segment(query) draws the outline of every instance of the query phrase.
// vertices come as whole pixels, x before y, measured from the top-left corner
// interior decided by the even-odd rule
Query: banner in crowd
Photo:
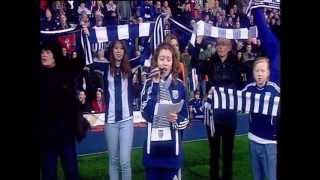
[[[197,22],[196,35],[199,36],[206,36],[216,38],[236,39],[243,39],[256,38],[258,35],[257,28],[258,27],[254,26],[248,28],[230,29],[216,27],[208,23],[205,23],[205,22],[201,20]]]
[[[275,9],[280,9],[280,0],[250,0],[249,4],[247,8],[246,13],[249,17],[251,13],[251,11],[252,9],[259,8],[259,7]]]
[[[213,110],[216,109],[226,109],[238,111],[246,113],[258,113],[266,115],[277,116],[279,115],[279,107],[280,97],[272,95],[269,92],[262,94],[248,92],[232,89],[220,87],[212,87],[213,95],[213,101],[212,105]]]
[[[148,37],[153,34],[154,23],[141,23],[139,24],[132,24],[118,25],[99,27],[95,27],[91,29],[90,30],[90,36],[89,38],[91,43],[96,43],[96,42],[100,43],[105,42],[118,40],[129,39],[133,39],[141,37]]]

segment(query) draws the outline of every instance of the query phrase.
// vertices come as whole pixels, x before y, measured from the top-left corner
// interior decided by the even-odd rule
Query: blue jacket
[[[258,143],[276,143],[277,130],[277,126],[278,116],[277,117],[273,117],[273,116],[255,113],[251,113],[250,115],[249,130],[249,134],[248,132],[249,139],[257,142]],[[280,96],[280,89],[275,83],[271,82],[267,82],[265,86],[261,88],[258,87],[255,82],[248,84],[242,91],[255,93],[262,94],[270,94],[270,96]]]
[[[258,35],[261,40],[261,45],[262,49],[270,60],[270,66],[271,74],[270,79],[271,81],[277,83],[279,86],[280,82],[280,44],[278,40],[271,30],[268,26],[264,15],[263,8],[257,8],[252,10],[256,23],[258,30]]]
[[[159,96],[160,88],[159,83],[153,83],[152,80],[147,80],[142,91],[141,96],[141,108],[142,114],[148,123],[148,134],[144,144],[144,148],[143,161],[144,165],[148,167],[156,167],[177,168],[181,167],[183,161],[182,150],[181,145],[182,147],[182,130],[187,127],[188,122],[189,124],[185,88],[181,80],[172,80],[172,81],[168,89],[170,93],[170,96],[172,103],[177,103],[181,100],[185,100],[182,109],[178,114],[178,118],[176,123],[170,125],[170,128],[172,140],[164,141],[150,141],[151,129],[154,118],[154,112],[156,105],[159,101]]]

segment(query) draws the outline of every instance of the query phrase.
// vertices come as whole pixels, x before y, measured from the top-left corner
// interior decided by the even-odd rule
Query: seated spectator
[[[171,7],[170,9],[169,4],[167,0],[163,2],[162,11],[164,13],[168,16],[166,17],[171,17],[172,16]]]
[[[235,3],[232,7],[232,8],[234,12],[235,16],[239,16],[240,12],[239,13],[238,7]]]
[[[92,13],[92,14],[96,14],[96,12],[101,12],[99,13],[104,14],[106,10],[106,9],[102,1],[100,0],[99,1],[95,1],[97,2],[92,6],[92,11],[91,9]]]
[[[106,15],[105,20],[106,18],[106,25],[116,25],[118,24],[117,17],[117,6],[114,2],[113,0],[109,0],[106,5]]]
[[[67,18],[65,14],[61,14],[59,19],[60,21],[59,25],[57,29],[66,29],[70,28],[70,26],[68,22],[67,23]]]
[[[145,0],[143,5],[142,6],[140,10],[140,17],[142,17],[144,21],[150,21],[154,20],[155,16],[155,10],[153,4],[152,6],[152,1],[148,0]]]
[[[93,61],[96,62],[109,63],[109,62],[105,57],[105,50],[103,49],[99,49],[97,53],[97,57],[95,57]]]
[[[200,97],[200,91],[198,90],[197,89],[194,93],[194,98],[192,98],[189,102],[189,108],[192,119],[193,120],[203,120],[204,116],[203,105],[202,99]]]
[[[251,14],[249,17],[249,26],[254,26],[255,25],[254,20],[254,16]]]
[[[97,15],[96,14],[95,21],[96,19],[95,26],[92,28],[99,27],[103,27],[104,26],[103,21],[103,16]]]
[[[93,100],[91,104],[92,106],[92,110],[96,113],[102,113],[106,112],[106,104],[104,100],[103,90],[99,88],[98,88],[96,92],[96,96]]]
[[[243,55],[241,51],[237,51],[237,58],[238,62],[242,62],[241,63],[243,62]]]
[[[192,11],[193,18],[197,20],[200,20],[201,18],[201,9],[199,4],[197,3],[195,6],[194,11]]]
[[[243,54],[243,58],[244,62],[248,61],[252,61],[256,59],[256,53],[255,55],[252,51],[252,47],[251,43],[250,43],[246,45],[246,50]]]
[[[67,49],[66,48],[62,48],[62,56],[66,59],[68,59]]]
[[[240,22],[238,21],[237,21],[234,26],[235,29],[237,29],[241,28]]]
[[[223,25],[223,19],[221,15],[217,15],[217,22],[215,24],[216,27],[221,27],[222,29]]]
[[[156,17],[161,14],[162,10],[161,5],[161,1],[157,0],[154,6],[155,17]]]
[[[234,22],[232,17],[230,17],[232,16],[228,17],[227,24],[227,28],[233,28],[234,27],[233,23],[234,25],[233,21]]]
[[[91,14],[91,11],[86,7],[84,2],[80,3],[80,7],[79,5],[77,12],[79,13],[77,14],[81,14],[80,15],[84,13],[88,15]]]
[[[57,26],[57,22],[53,19],[52,14],[49,8],[47,8],[45,12],[45,18],[41,23],[40,27],[42,27],[39,29],[47,31],[53,30],[56,30]]]
[[[208,2],[207,1],[204,5],[204,7],[201,12],[202,13],[202,17],[205,18],[206,15],[210,15]]]
[[[229,11],[229,13],[227,17],[231,17],[233,21],[236,21],[236,15],[233,8],[232,7]]]
[[[210,19],[210,15],[208,14],[206,14],[204,18],[204,22],[211,24],[213,24],[213,23]]]
[[[84,12],[83,12],[80,17],[79,22],[79,23],[81,26],[81,27],[85,28],[89,28],[90,26],[90,21],[88,15]]]
[[[80,102],[80,112],[83,113],[87,113],[91,112],[91,108],[89,102],[88,104],[86,97],[87,99],[86,94],[84,90],[80,90],[78,94],[78,98]]]
[[[219,4],[219,0],[216,0],[213,7],[212,8],[214,16],[215,15],[222,10]]]
[[[180,20],[181,23],[188,27],[190,27],[190,23],[192,19],[192,15],[191,10],[190,3],[186,3],[184,6],[184,8],[181,15]]]

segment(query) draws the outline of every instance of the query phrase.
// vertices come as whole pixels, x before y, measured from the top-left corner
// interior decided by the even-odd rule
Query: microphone
[[[151,70],[151,71],[147,76],[148,79],[153,77],[157,75],[158,75],[158,74],[160,70],[160,75],[164,72],[164,68],[157,68],[159,69],[155,69]]]

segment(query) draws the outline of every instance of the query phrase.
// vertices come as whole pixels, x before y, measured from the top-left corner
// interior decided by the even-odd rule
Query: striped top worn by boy
[[[266,115],[259,113],[250,113],[249,129],[248,138],[251,140],[261,144],[276,144],[277,142],[277,125],[276,127],[279,116],[275,117],[270,115]],[[260,94],[264,94],[272,97],[273,96],[280,96],[280,88],[275,83],[268,81],[265,86],[261,87],[257,86],[256,82],[251,83],[246,86],[242,91]]]

